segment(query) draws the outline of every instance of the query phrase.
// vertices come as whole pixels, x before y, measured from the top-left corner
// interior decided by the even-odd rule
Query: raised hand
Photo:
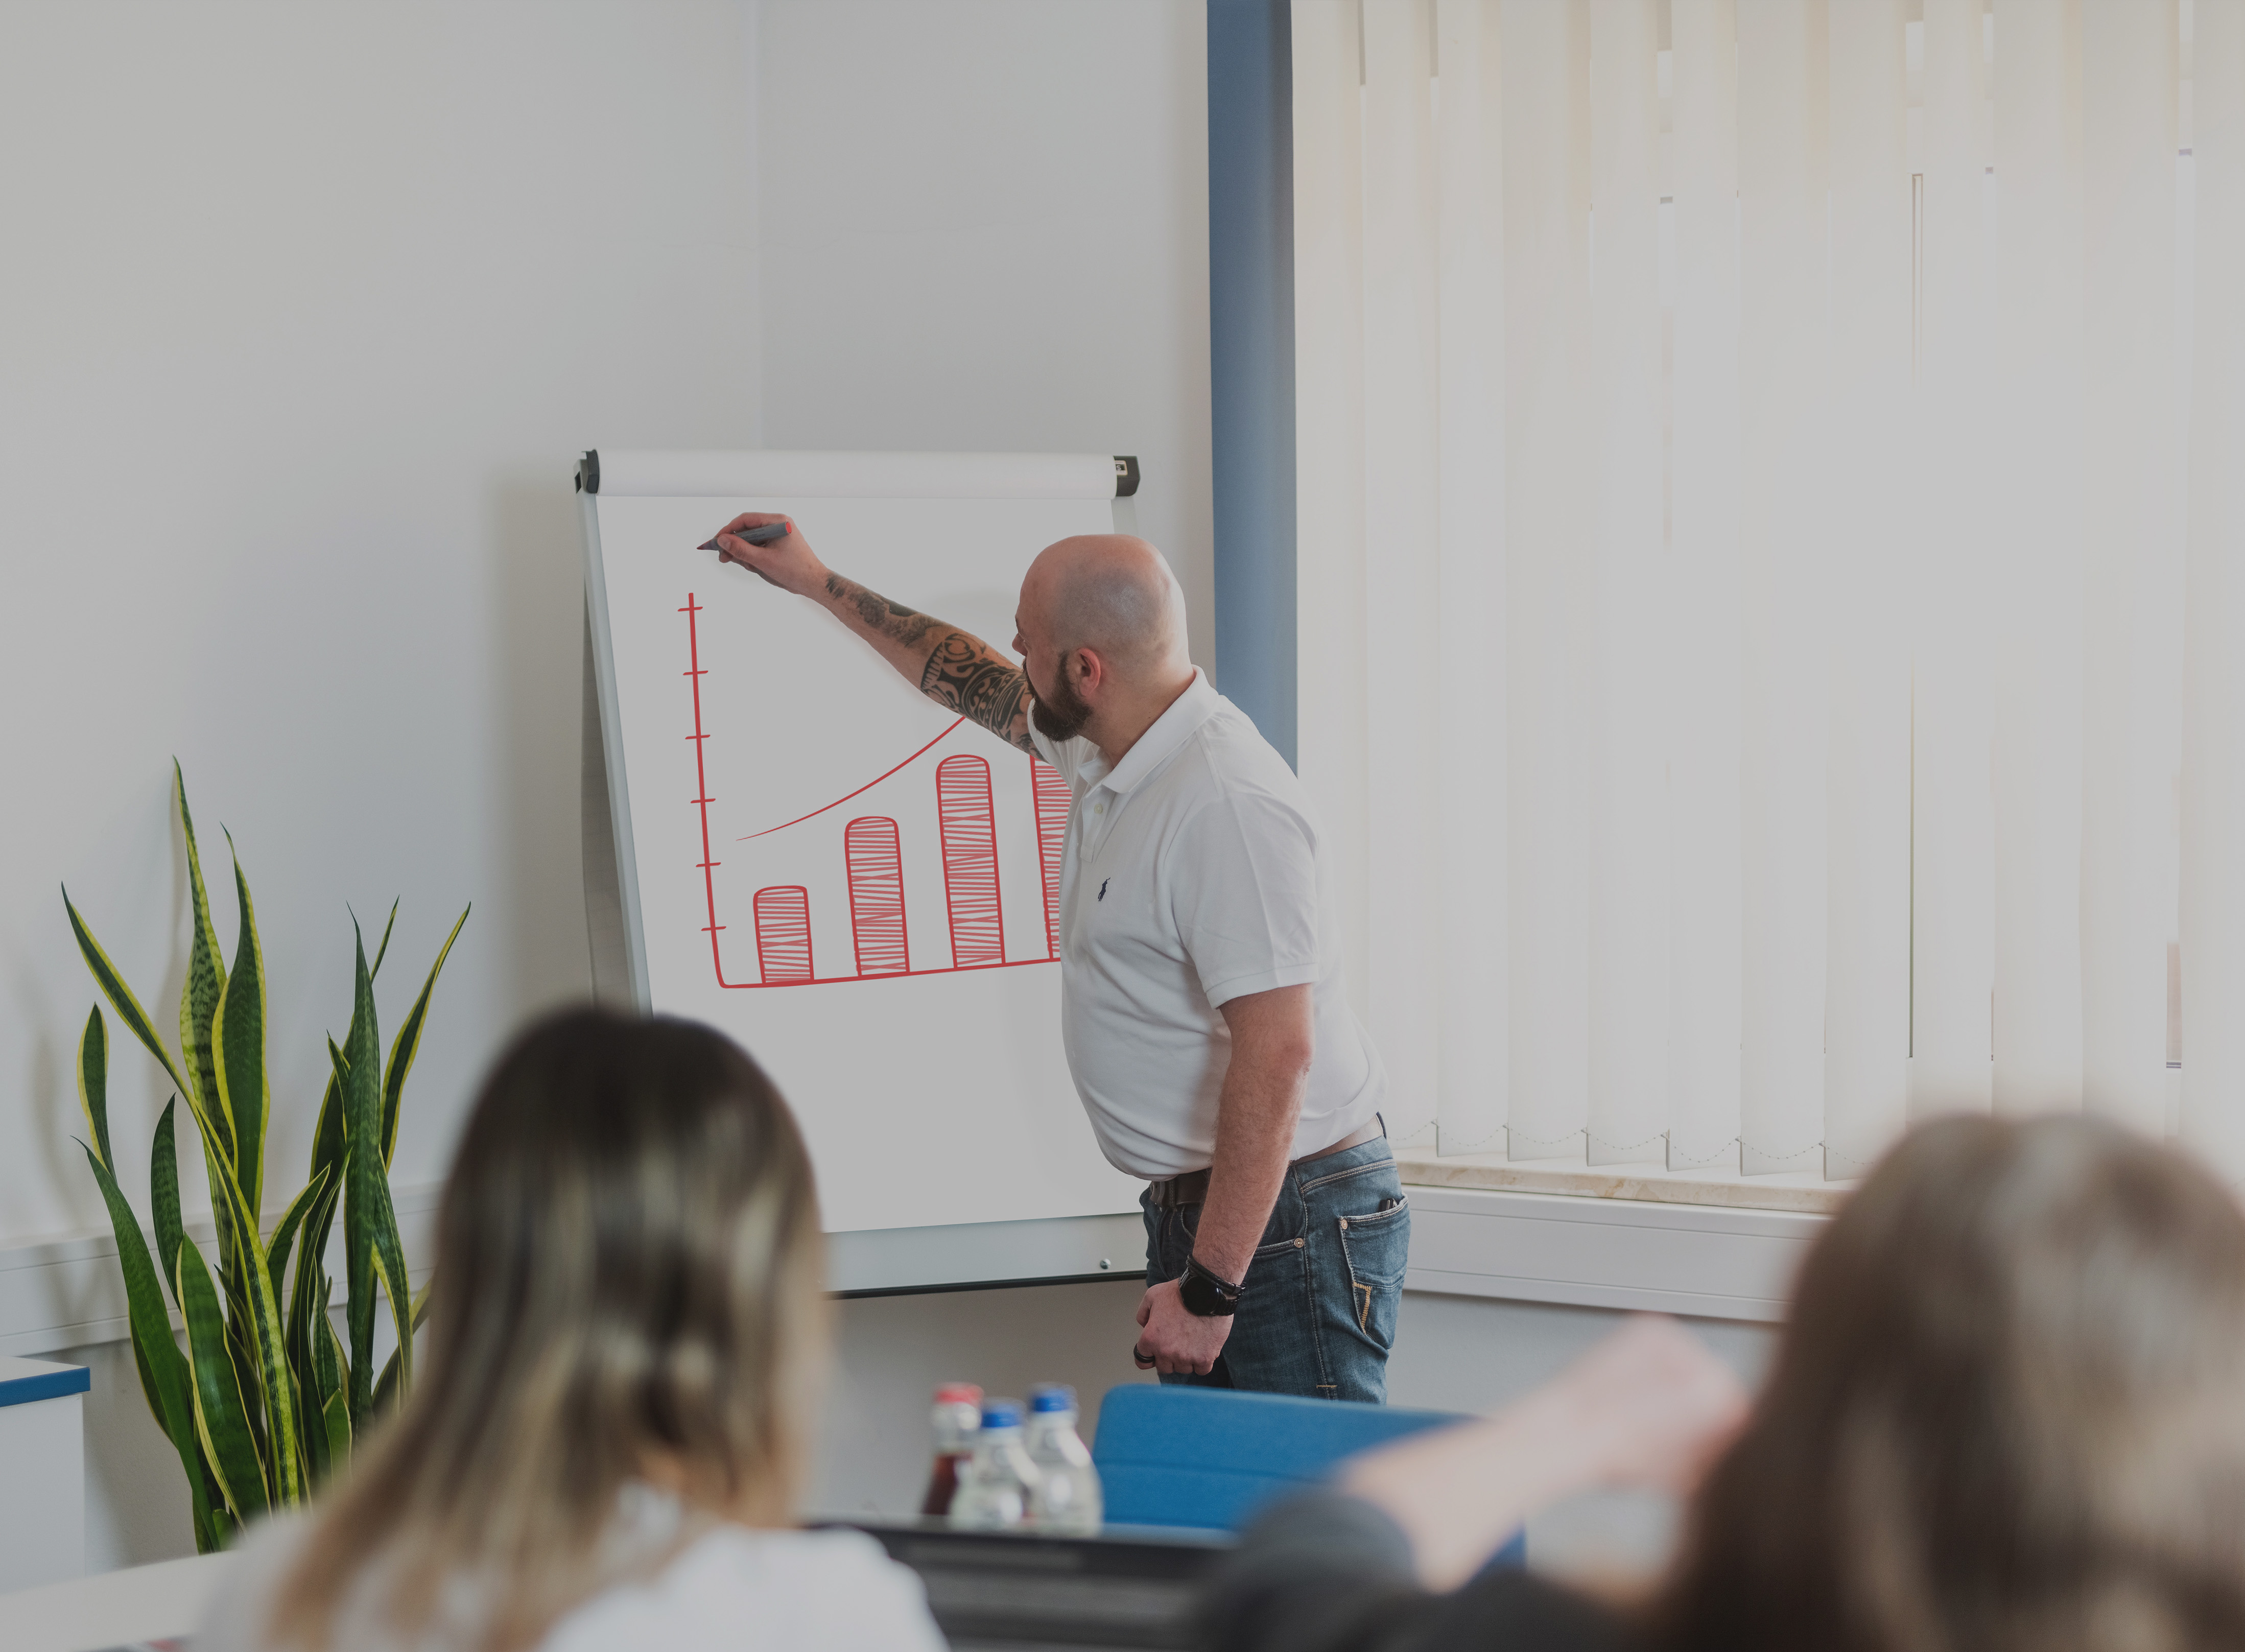
[[[746,569],[778,588],[800,596],[817,597],[824,593],[829,573],[806,539],[786,516],[747,511],[735,518],[716,534],[713,542],[723,559]],[[787,525],[790,531],[783,537],[758,545],[739,536],[746,530],[777,524]]]

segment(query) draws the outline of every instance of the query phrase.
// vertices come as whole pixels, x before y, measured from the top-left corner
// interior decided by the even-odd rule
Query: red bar
[[[980,756],[960,755],[946,758],[937,768],[936,786],[953,968],[965,968],[1005,962],[994,813],[988,762]]]
[[[861,977],[900,974],[909,970],[909,956],[898,828],[892,817],[860,817],[845,827],[844,847],[858,975]]]
[[[1065,833],[1073,797],[1069,787],[1053,766],[1033,755],[1030,759],[1043,888],[1049,958],[1060,957],[1058,940],[1059,884],[1063,856]]]
[[[804,886],[771,886],[757,890],[754,897],[754,914],[762,981],[764,985],[807,983],[814,979],[807,890]]]

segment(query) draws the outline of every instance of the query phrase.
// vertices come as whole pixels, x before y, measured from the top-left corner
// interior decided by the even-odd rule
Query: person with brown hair
[[[2190,1652],[2245,1647],[2245,1215],[2227,1189],[2181,1154],[2094,1119],[1957,1117],[1919,1127],[1887,1156],[1810,1251],[1767,1388],[1748,1412],[1735,1379],[1679,1326],[1651,1319],[1629,1325],[1555,1382],[1498,1418],[1421,1435],[1351,1462],[1333,1492],[1278,1510],[1250,1539],[1211,1593],[1206,1643],[1227,1652],[1399,1652],[1404,1648],[1644,1649],[1657,1652]],[[1624,1610],[1520,1573],[1477,1570],[1536,1506],[1598,1484],[1654,1486],[1692,1494],[1679,1560],[1646,1603]]]
[[[366,1443],[317,1506],[254,1533],[194,1642],[199,1652],[356,1652],[408,1648],[460,1652],[597,1652],[643,1646],[935,1650],[943,1646],[917,1579],[861,1534],[788,1530],[827,1345],[821,1229],[811,1170],[794,1120],[766,1076],[738,1046],[706,1026],[585,1011],[554,1017],[520,1035],[488,1078],[461,1139],[437,1216],[435,1279],[422,1374],[399,1413]]]

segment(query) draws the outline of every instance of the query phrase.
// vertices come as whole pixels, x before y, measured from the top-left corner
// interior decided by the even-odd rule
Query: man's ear
[[[1098,691],[1106,675],[1103,660],[1096,652],[1088,648],[1079,648],[1071,652],[1064,664],[1064,669],[1072,668],[1075,674],[1075,686],[1081,695],[1088,699]]]

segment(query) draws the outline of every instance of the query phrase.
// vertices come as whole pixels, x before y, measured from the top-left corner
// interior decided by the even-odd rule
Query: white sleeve
[[[1038,728],[1033,714],[1027,725],[1037,755],[1055,768],[1073,790],[1079,765],[1090,748],[1090,742],[1082,736],[1055,742]]]
[[[920,1579],[911,1569],[891,1561],[873,1539],[856,1532],[759,1532],[723,1526],[698,1541],[655,1581],[612,1588],[564,1619],[541,1644],[544,1652],[945,1652],[945,1642],[930,1613]]]
[[[947,1643],[932,1617],[922,1581],[912,1569],[885,1556],[860,1579],[853,1579],[847,1614],[819,1626],[818,1645],[842,1652],[948,1652]]]
[[[1300,812],[1274,796],[1251,793],[1226,796],[1200,810],[1182,828],[1168,850],[1173,919],[1211,1006],[1219,1007],[1231,999],[1317,981],[1321,972],[1318,924],[1319,906],[1314,834]]]

